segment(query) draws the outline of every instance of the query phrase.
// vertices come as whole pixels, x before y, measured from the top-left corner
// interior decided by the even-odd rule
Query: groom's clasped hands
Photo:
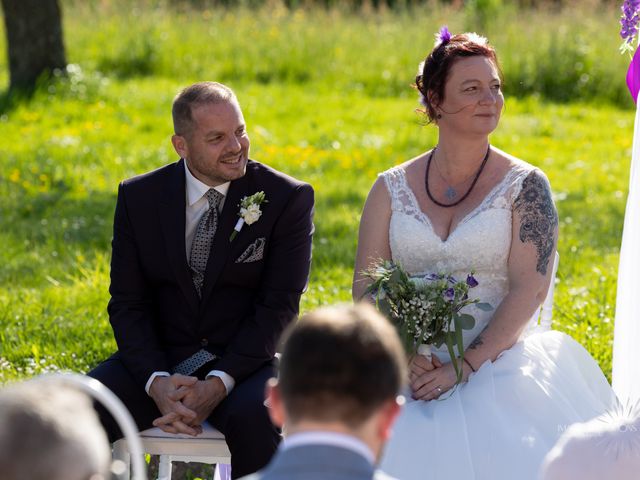
[[[156,377],[148,391],[163,415],[153,421],[153,425],[168,433],[181,433],[194,436],[202,433],[202,423],[226,396],[226,389],[219,377],[211,377],[206,380],[200,380],[196,377],[176,374],[166,377]]]

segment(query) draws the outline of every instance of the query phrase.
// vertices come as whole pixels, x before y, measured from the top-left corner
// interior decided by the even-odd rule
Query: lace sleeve
[[[391,207],[392,211],[398,211],[401,204],[399,196],[399,179],[400,173],[398,168],[393,168],[379,174],[383,179],[391,200]]]
[[[405,170],[400,167],[395,167],[379,174],[384,180],[391,199],[391,208],[392,212],[401,212],[419,219],[421,218],[421,212],[419,209],[416,198],[407,181]]]

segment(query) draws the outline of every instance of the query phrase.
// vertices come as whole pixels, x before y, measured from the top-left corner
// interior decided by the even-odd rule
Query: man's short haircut
[[[193,126],[192,108],[196,106],[210,104],[217,104],[225,102],[237,102],[235,94],[230,88],[220,83],[207,81],[196,83],[180,91],[174,99],[172,107],[172,113],[175,135],[187,136],[191,131]]]
[[[405,378],[406,370],[406,359],[403,348],[393,326],[370,305],[361,304],[353,306],[328,307],[306,314],[295,324],[289,327],[283,336],[284,342],[280,364],[279,385],[285,409],[292,422],[303,420],[328,421],[338,421],[352,427],[359,426],[387,401],[394,399],[399,393]]]
[[[0,477],[4,480],[38,479],[57,480],[71,480],[108,479],[111,456],[108,440],[90,400],[86,394],[65,385],[34,380],[5,387],[0,392]]]

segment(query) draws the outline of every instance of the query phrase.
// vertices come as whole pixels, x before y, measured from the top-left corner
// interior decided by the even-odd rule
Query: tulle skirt
[[[495,362],[486,362],[446,399],[433,401],[409,401],[405,406],[394,428],[393,435],[386,448],[381,464],[383,472],[402,480],[535,480],[544,457],[560,436],[571,424],[591,419],[614,407],[616,401],[614,393],[596,362],[581,345],[561,332],[549,331],[529,336],[501,354]]]

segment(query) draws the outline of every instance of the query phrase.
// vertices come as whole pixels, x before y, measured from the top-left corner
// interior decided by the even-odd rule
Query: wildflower
[[[640,0],[624,0],[623,4],[621,8],[622,14],[620,21],[621,26],[620,35],[624,41],[623,46],[631,47],[634,39],[638,33],[638,23],[640,19]]]
[[[467,276],[466,283],[470,288],[474,288],[475,287],[479,284],[478,282],[472,274],[470,274]]]

